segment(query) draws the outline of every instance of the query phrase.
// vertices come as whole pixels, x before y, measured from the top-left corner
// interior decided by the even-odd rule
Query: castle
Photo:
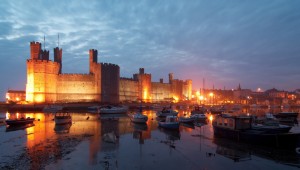
[[[177,101],[191,99],[192,87],[192,80],[183,81],[183,80],[174,79],[172,73],[169,74],[169,83],[164,83],[162,78],[159,82],[152,82],[151,75],[144,72],[144,68],[140,68],[138,73],[134,74],[132,78],[120,78],[120,68],[118,65],[107,63],[98,63],[98,51],[94,49],[89,50],[89,74],[62,74],[62,49],[58,48],[59,47],[54,48],[54,59],[53,61],[49,59],[49,51],[41,49],[41,43],[37,42],[30,42],[30,59],[27,59],[27,72],[26,95],[26,101],[30,103],[43,103],[66,102],[90,102],[117,103],[127,101],[133,101],[142,100],[146,102]],[[7,95],[6,99],[15,100]]]

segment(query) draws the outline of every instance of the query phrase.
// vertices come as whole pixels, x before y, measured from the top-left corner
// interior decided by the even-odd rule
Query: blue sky
[[[0,72],[1,76],[0,91],[0,99],[4,100],[7,89],[25,90],[26,80],[26,61],[29,57],[29,41],[39,41],[43,43],[43,37],[46,36],[46,49],[50,51],[50,57],[53,61],[53,48],[57,46],[57,33],[60,37],[60,46],[63,50],[63,73],[88,73],[88,50],[93,48],[99,51],[98,61],[117,64],[121,67],[121,77],[131,77],[140,67],[144,67],[146,73],[151,73],[153,81],[158,81],[160,77],[167,81],[168,73],[172,72],[177,79],[193,79],[193,89],[202,88],[202,81],[205,77],[205,87],[210,88],[229,89],[236,88],[240,82],[242,87],[254,90],[259,87],[265,90],[272,88],[294,90],[300,87],[300,0],[250,0],[246,1],[236,0],[200,0],[186,1],[166,0],[162,1],[154,0],[145,1],[141,0],[116,1],[112,0],[102,1],[77,1],[61,0],[57,1],[23,0],[18,1],[2,0],[0,6]]]

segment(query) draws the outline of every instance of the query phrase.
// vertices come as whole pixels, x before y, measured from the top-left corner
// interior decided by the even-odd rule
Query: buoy
[[[297,147],[295,150],[297,154],[300,154],[300,147]]]

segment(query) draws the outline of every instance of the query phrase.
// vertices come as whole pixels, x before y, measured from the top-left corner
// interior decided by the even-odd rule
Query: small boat
[[[179,122],[182,123],[193,123],[195,120],[195,118],[191,116],[189,117],[179,117]]]
[[[148,117],[147,116],[142,114],[143,113],[138,112],[134,114],[131,114],[129,115],[130,119],[133,123],[146,123],[148,119]]]
[[[289,132],[292,127],[293,126],[284,125],[280,124],[279,120],[272,115],[274,114],[268,113],[267,112],[264,118],[257,119],[256,122],[252,124],[252,129],[263,131],[265,132],[263,133],[285,133]]]
[[[164,120],[162,120],[158,122],[159,126],[160,127],[168,129],[179,129],[179,124],[178,117],[176,116],[166,116],[166,119]]]
[[[170,108],[169,109],[165,107],[161,110],[163,111],[159,111],[156,113],[157,117],[161,117],[172,116],[177,116],[178,114],[178,112],[173,110]]]
[[[26,117],[28,118],[21,117],[23,118],[17,119],[9,119],[5,120],[6,124],[10,126],[15,126],[28,124],[32,124],[35,119],[35,118]]]
[[[100,107],[99,112],[101,114],[110,114],[123,113],[127,113],[128,109],[128,107],[124,106],[113,106],[107,105],[109,106],[104,106]]]
[[[205,114],[206,110],[204,107],[200,106],[195,106],[193,110],[191,112],[192,115],[197,114]]]
[[[190,116],[192,117],[192,118],[197,121],[198,120],[206,120],[207,118],[208,117],[204,114],[195,114]]]
[[[50,113],[55,113],[63,110],[63,106],[57,105],[47,105],[43,108],[43,112]]]
[[[24,124],[12,126],[11,125],[6,127],[6,132],[17,131],[18,130],[22,130],[35,126],[34,123],[30,123],[28,124]]]
[[[72,123],[72,119],[70,114],[68,113],[56,113],[54,119],[56,125],[59,125],[68,124]]]
[[[252,129],[262,131],[265,133],[273,134],[280,133],[288,133],[292,127],[293,126],[284,125],[277,123],[273,123],[275,124],[254,124],[252,125]]]

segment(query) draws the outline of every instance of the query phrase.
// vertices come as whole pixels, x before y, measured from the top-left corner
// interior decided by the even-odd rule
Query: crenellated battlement
[[[39,45],[41,43],[39,42],[32,41],[31,43],[30,41],[30,45]]]
[[[60,63],[55,62],[51,60],[47,60],[35,59],[27,59],[27,63],[41,63],[50,64],[59,65]]]
[[[114,67],[119,68],[119,65],[114,64],[110,63],[101,63],[101,66],[106,67],[112,67],[113,68]]]

